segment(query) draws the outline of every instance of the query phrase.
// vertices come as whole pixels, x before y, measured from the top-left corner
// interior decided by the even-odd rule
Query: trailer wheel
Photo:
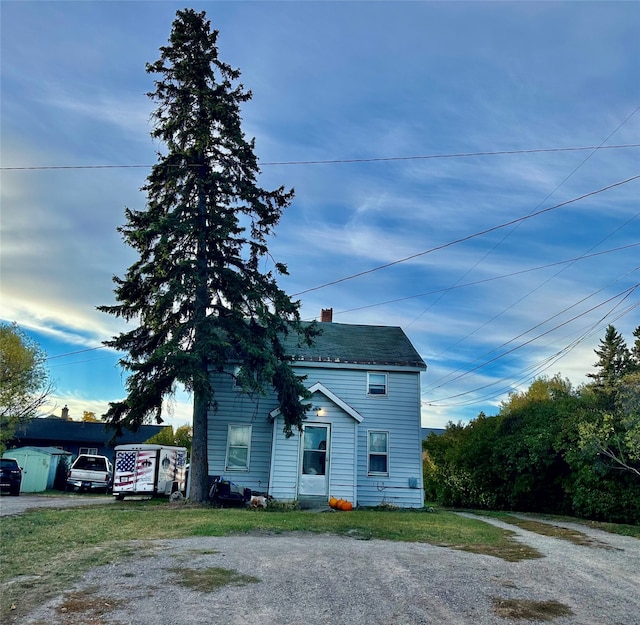
[[[124,494],[120,493],[119,493],[115,495],[115,499],[119,501],[120,501],[124,500],[125,496]]]

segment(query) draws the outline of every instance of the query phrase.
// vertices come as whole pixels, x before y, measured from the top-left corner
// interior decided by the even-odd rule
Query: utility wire
[[[640,144],[623,144],[602,147],[596,146],[588,146],[557,148],[539,148],[518,150],[487,151],[393,157],[385,157],[341,159],[286,161],[275,161],[259,163],[260,166],[282,166],[336,164],[386,162],[401,161],[462,158],[543,153],[548,153],[582,151],[600,149],[620,149],[639,148]],[[103,165],[59,165],[37,166],[6,166],[0,167],[2,171],[68,170],[103,169],[151,168],[160,164]],[[183,167],[183,165],[163,165],[167,167]],[[185,167],[200,167],[194,164]]]
[[[606,304],[624,295],[624,297],[620,303],[625,300],[636,290],[640,287],[640,283],[638,283],[623,291],[587,310],[530,339],[519,345],[515,346],[511,349],[469,370],[457,377],[450,379],[447,383],[454,381],[492,363],[501,358],[513,352],[566,325]],[[462,396],[470,392],[469,390],[464,392],[455,394],[435,401],[444,401]]]
[[[537,329],[563,314],[583,303],[595,296],[622,279],[632,274],[640,269],[640,265],[619,277],[614,281],[585,297],[525,331],[499,346],[478,357],[469,364],[472,364],[500,349],[506,346],[529,333]],[[461,369],[452,372],[430,384],[423,390],[422,394],[438,389],[446,384],[461,378],[471,372],[485,365],[481,364],[470,371],[466,371],[455,377],[451,377]],[[493,362],[495,358],[484,363]],[[619,294],[610,299],[618,297],[622,294]],[[632,287],[633,291],[638,285]],[[593,309],[591,309],[585,312],[589,312]],[[544,336],[545,333],[539,336]]]
[[[612,131],[600,142],[599,146],[595,148],[556,185],[530,212],[534,212],[542,206],[580,169],[619,131],[636,113],[640,109],[639,105]],[[458,279],[455,284],[460,282],[473,271],[514,233],[522,224],[522,221],[503,234],[502,238],[498,241],[488,250],[462,275]],[[448,293],[444,292],[415,318],[415,319],[408,324],[407,328],[409,328],[427,312],[437,305]],[[528,297],[541,287],[566,269],[566,267],[559,270],[556,274],[528,293],[510,307],[507,310]],[[593,246],[589,251],[593,250],[597,246]],[[500,316],[499,314],[494,319]]]
[[[501,229],[533,218],[562,207],[596,195],[611,189],[634,181],[640,179],[640,175],[636,175],[627,179],[620,181],[560,203],[534,212],[529,214],[466,236],[412,255],[363,271],[338,279],[292,294],[292,298],[338,284],[373,273],[414,259],[490,233]]]
[[[580,256],[535,267],[465,283],[459,284],[457,283],[453,286],[385,301],[362,306],[341,311],[334,312],[335,315],[350,313],[366,309],[400,302],[408,300],[451,291],[511,277],[544,269],[560,265],[572,263],[583,260],[640,246],[640,242],[619,247]]]
[[[603,321],[607,319],[607,324],[614,322],[640,306],[640,302],[636,302],[619,312],[613,319],[609,318],[613,311],[622,303],[618,302],[615,306],[571,343],[542,361],[526,368],[520,373],[527,373],[517,381],[509,381],[507,385],[486,395],[463,401],[444,404],[422,401],[423,405],[438,407],[454,407],[471,405],[497,398],[507,392],[512,391],[514,387],[532,379],[549,368],[562,357],[571,351],[585,340],[604,327]],[[510,378],[503,378],[491,383],[458,394],[457,396],[469,395],[506,381]],[[442,398],[435,401],[445,401],[450,398]]]
[[[48,356],[42,360],[46,361],[55,359],[88,352],[107,348],[104,346],[96,346],[98,347],[88,348],[84,349],[66,353],[54,355],[55,356]]]
[[[537,286],[524,295],[520,297],[510,305],[494,316],[483,323],[472,332],[461,338],[452,345],[435,355],[436,359],[443,353],[452,349],[478,332],[525,300],[528,297],[540,289],[567,269],[568,267],[566,266],[561,268]],[[640,214],[638,213],[625,222],[604,238],[587,250],[586,255],[627,225],[637,218]],[[577,261],[571,261],[568,266],[572,266]]]

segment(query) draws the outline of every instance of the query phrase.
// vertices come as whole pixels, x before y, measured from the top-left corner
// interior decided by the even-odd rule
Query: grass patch
[[[509,619],[532,620],[548,621],[558,617],[573,615],[573,611],[566,605],[556,601],[538,601],[519,599],[513,599],[493,598],[493,606],[495,614],[500,617]]]
[[[488,513],[486,515],[501,521],[538,534],[567,541],[577,545],[608,549],[613,549],[604,543],[586,535],[584,533],[574,529],[555,525],[550,522],[544,522],[531,519],[525,519],[511,515],[507,513]]]
[[[589,528],[596,529],[609,533],[614,534],[632,537],[640,540],[640,525],[620,524],[595,521],[564,516],[550,515],[537,515],[539,518],[551,521],[569,522],[582,525]]]
[[[512,541],[506,541],[495,544],[474,544],[456,547],[462,550],[477,554],[493,556],[511,562],[517,562],[528,559],[542,558],[544,555],[534,548],[514,540]]]
[[[174,581],[179,584],[192,590],[203,592],[212,592],[224,586],[244,586],[251,583],[256,583],[261,580],[253,576],[241,574],[234,570],[217,567],[210,567],[202,569],[192,569],[178,568],[170,569],[170,571],[176,574]]]

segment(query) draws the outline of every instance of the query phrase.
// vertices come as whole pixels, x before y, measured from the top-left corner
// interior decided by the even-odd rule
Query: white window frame
[[[83,447],[79,447],[78,455],[98,455],[98,448]]]
[[[252,430],[252,426],[245,424],[228,424],[228,428],[226,448],[225,467],[225,471],[232,472],[245,472],[249,471],[251,446]],[[247,452],[246,467],[230,467],[229,464],[230,451],[232,447],[237,448],[246,448]],[[236,428],[247,428],[249,432],[248,443],[246,446],[240,445],[231,446],[231,431]]]
[[[367,395],[374,397],[386,397],[388,394],[388,374],[384,372],[367,372]],[[372,382],[372,376],[384,376],[384,392],[372,392],[372,387],[381,387],[381,384]]]
[[[390,434],[388,430],[367,430],[367,475],[372,476],[389,476],[390,464],[390,455],[389,451],[390,445]],[[374,451],[370,450],[371,434],[386,434],[386,452]],[[386,457],[386,472],[375,471],[371,471],[371,459],[372,455]]]

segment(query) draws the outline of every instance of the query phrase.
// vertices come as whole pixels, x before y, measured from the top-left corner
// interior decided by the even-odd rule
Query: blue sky
[[[334,308],[334,322],[402,326],[430,368],[423,378],[423,426],[437,427],[473,418],[481,411],[494,415],[510,390],[524,390],[536,375],[559,373],[580,385],[596,360],[593,351],[610,322],[632,343],[632,330],[638,326],[640,217],[640,74],[640,2],[472,2],[110,2],[1,2],[1,319],[18,323],[47,351],[49,371],[57,387],[48,409],[58,414],[65,403],[77,419],[85,409],[102,415],[109,401],[122,398],[125,388],[116,353],[97,347],[124,327],[95,308],[113,302],[112,275],[122,275],[135,258],[115,231],[124,221],[124,207],[144,208],[142,186],[159,147],[149,138],[152,79],[144,70],[167,41],[176,10],[188,6],[205,11],[219,32],[220,58],[242,71],[242,82],[255,96],[243,109],[244,133],[255,138],[264,188],[295,187],[296,195],[269,247],[275,259],[288,265],[291,274],[280,285],[301,299],[303,319],[318,318],[321,308]],[[190,420],[189,398],[180,393],[167,414],[167,422],[180,426]]]

